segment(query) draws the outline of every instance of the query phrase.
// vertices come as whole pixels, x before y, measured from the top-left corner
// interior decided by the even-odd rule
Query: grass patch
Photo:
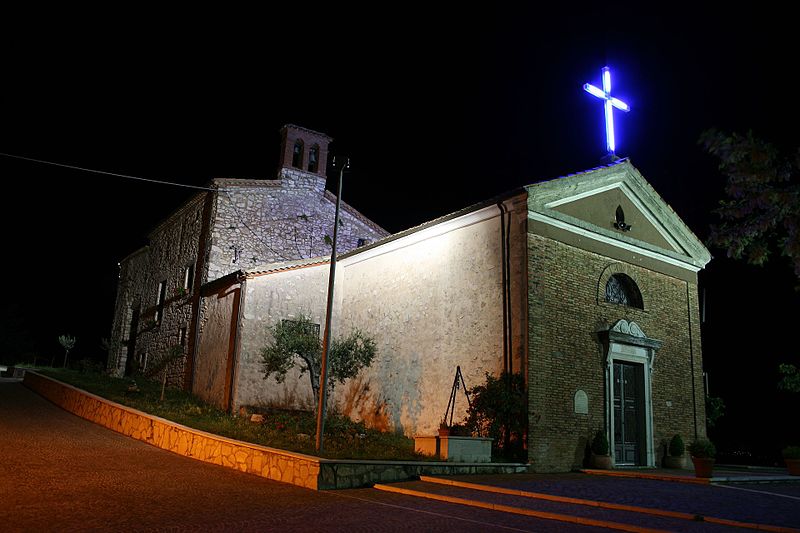
[[[97,373],[53,368],[36,368],[37,372],[107,399],[192,428],[238,440],[311,455],[318,455],[315,450],[316,419],[311,412],[270,409],[257,409],[264,417],[264,423],[251,423],[248,417],[232,416],[184,391],[167,388],[164,401],[160,401],[161,383],[136,377],[138,392],[128,391],[131,378],[116,378]],[[377,431],[339,415],[332,415],[326,418],[324,452],[321,457],[336,459],[410,460],[417,461],[434,459],[414,452],[414,441],[402,435]]]

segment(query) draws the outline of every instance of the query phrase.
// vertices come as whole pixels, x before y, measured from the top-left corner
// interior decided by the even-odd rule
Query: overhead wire
[[[0,152],[0,156],[28,161],[86,172],[106,175],[160,184],[176,186],[194,189],[198,190],[215,191],[220,189],[185,184],[163,180],[159,180],[117,173],[82,167],[27,157]]]
[[[230,189],[224,188],[198,186],[163,180],[148,178],[94,169],[39,159],[0,152],[0,156],[64,168],[91,173],[106,175],[157,184],[175,186],[198,190],[214,192],[225,192],[225,198],[229,201],[234,213],[236,217],[247,230],[267,249],[273,254],[285,260],[289,259],[269,245],[246,221],[239,211],[230,195]]]

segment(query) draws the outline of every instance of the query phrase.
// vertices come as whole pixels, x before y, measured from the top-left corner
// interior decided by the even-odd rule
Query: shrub
[[[493,453],[512,461],[524,461],[526,457],[525,445],[527,437],[527,421],[528,415],[526,390],[524,378],[521,373],[510,374],[504,371],[498,378],[486,372],[486,383],[470,389],[471,403],[466,424],[468,430],[472,435],[487,436],[493,439]]]
[[[714,458],[716,454],[716,449],[713,443],[706,439],[698,439],[690,444],[688,449],[691,455],[698,458]]]
[[[782,455],[784,459],[800,459],[800,446],[786,446],[782,451]]]
[[[84,359],[79,360],[77,364],[79,372],[84,373],[101,373],[104,369],[104,363],[87,358],[82,358]]]
[[[670,441],[669,446],[669,455],[675,457],[680,457],[684,455],[685,450],[685,446],[683,441],[679,434],[675,434]]]
[[[719,397],[706,396],[706,420],[708,428],[715,428],[718,420],[724,415],[725,409],[724,401]]]
[[[604,430],[598,430],[593,439],[591,444],[591,448],[592,452],[596,455],[609,455],[609,443]]]
[[[462,436],[469,437],[473,435],[466,424],[454,424],[449,427],[450,435],[453,436]]]

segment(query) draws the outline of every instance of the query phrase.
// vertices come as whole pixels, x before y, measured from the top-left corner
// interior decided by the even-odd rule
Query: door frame
[[[644,446],[643,454],[644,464],[639,466],[656,467],[655,447],[653,437],[652,381],[651,376],[656,353],[662,342],[648,338],[635,322],[628,322],[624,319],[616,322],[607,332],[607,343],[605,374],[607,435],[612,459],[616,465],[614,431],[614,389],[613,368],[615,362],[628,362],[643,365],[643,417],[645,431],[643,436]]]

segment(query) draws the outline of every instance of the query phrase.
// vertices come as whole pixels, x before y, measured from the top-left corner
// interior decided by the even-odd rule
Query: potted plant
[[[710,478],[712,473],[716,453],[716,449],[713,443],[707,439],[697,439],[689,445],[689,450],[695,471],[695,476],[699,478]]]
[[[601,469],[612,469],[613,466],[611,457],[609,453],[609,443],[604,430],[600,430],[596,432],[591,444],[591,464],[592,468]]]
[[[453,424],[449,429],[449,436],[455,436],[468,437],[472,436],[471,433],[465,424],[462,423],[458,424]]]
[[[664,459],[664,467],[672,469],[680,469],[684,468],[685,460],[685,446],[680,434],[675,434],[670,441],[668,447],[668,454]]]
[[[449,436],[450,434],[450,428],[444,419],[440,422],[440,423],[438,432],[439,436]]]
[[[782,451],[782,455],[786,464],[788,471],[790,475],[800,476],[800,446],[787,446]]]

